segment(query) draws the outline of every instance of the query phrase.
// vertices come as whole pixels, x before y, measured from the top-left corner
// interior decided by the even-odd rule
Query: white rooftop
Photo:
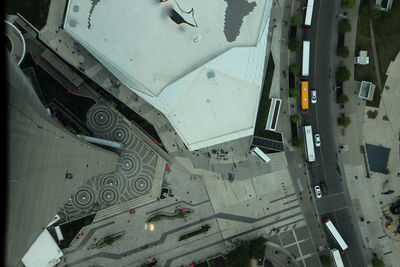
[[[122,82],[167,116],[187,146],[191,150],[216,144],[252,134],[255,122],[263,74],[269,17],[272,1],[258,0],[201,0],[171,0],[161,3],[157,0],[148,1],[136,0],[93,1],[88,0],[69,0],[64,26],[67,32],[77,40]],[[171,12],[175,12],[176,17],[181,16],[186,23],[177,24],[170,17]]]
[[[55,265],[60,262],[60,258],[64,255],[61,250],[56,243],[46,228],[39,236],[35,242],[28,251],[22,259],[23,264],[27,267],[35,267],[39,266],[46,267],[51,267]]]

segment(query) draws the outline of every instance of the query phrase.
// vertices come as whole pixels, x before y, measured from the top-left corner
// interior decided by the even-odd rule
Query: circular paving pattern
[[[114,141],[122,143],[128,146],[132,145],[134,139],[134,135],[130,132],[129,127],[124,124],[118,124],[115,128],[112,133],[112,137]]]
[[[98,176],[96,179],[95,185],[97,190],[101,190],[103,187],[108,186],[112,186],[116,188],[121,193],[123,193],[126,189],[126,178],[121,173],[113,172],[115,173],[107,174],[102,176]]]
[[[151,188],[152,182],[152,180],[146,176],[144,176],[140,175],[138,178],[130,180],[129,183],[128,192],[134,195],[143,195],[149,192]]]
[[[125,155],[123,156],[121,162],[120,160],[120,165],[123,173],[126,177],[128,179],[136,178],[136,177],[140,172],[142,168],[143,165],[141,157],[135,152],[130,150],[129,155]]]
[[[98,194],[99,200],[102,204],[107,205],[115,204],[119,199],[119,193],[117,189],[115,187],[111,186],[105,186],[100,190]]]
[[[104,134],[111,131],[115,126],[117,122],[117,117],[110,109],[105,106],[101,105],[95,105],[88,111],[87,116],[87,125],[94,133],[95,134]]]
[[[74,207],[78,209],[86,209],[91,208],[94,202],[94,198],[95,194],[92,188],[85,186],[83,187],[81,187],[73,196],[71,200]]]

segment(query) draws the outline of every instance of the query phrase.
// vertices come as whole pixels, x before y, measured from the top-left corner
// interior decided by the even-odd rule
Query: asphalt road
[[[317,104],[311,104],[309,114],[303,116],[303,125],[312,125],[313,129],[313,133],[320,133],[321,137],[321,147],[316,149],[316,161],[309,164],[311,185],[315,185],[324,180],[328,187],[328,191],[329,195],[321,199],[316,200],[317,209],[321,219],[327,217],[331,219],[338,229],[347,244],[349,248],[346,252],[342,253],[342,258],[345,265],[354,267],[367,266],[363,253],[359,231],[352,225],[357,225],[354,220],[359,218],[354,218],[350,200],[348,196],[340,169],[337,161],[336,152],[339,146],[335,140],[333,129],[337,127],[337,119],[333,115],[332,109],[337,108],[335,91],[334,90],[334,79],[336,67],[337,29],[338,20],[335,16],[339,13],[340,1],[326,0],[316,0],[314,4],[312,27],[304,31],[303,40],[308,40],[311,42],[309,88],[311,90],[315,89],[317,92]],[[330,248],[340,248],[327,231],[324,231]]]

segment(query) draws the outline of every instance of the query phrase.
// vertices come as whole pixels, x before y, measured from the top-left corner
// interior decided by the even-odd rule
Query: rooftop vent
[[[214,78],[215,77],[215,73],[212,71],[208,72],[207,75],[208,79]]]
[[[70,27],[75,27],[77,23],[78,22],[74,19],[71,19],[69,23]]]
[[[79,10],[79,6],[78,5],[74,5],[73,7],[73,11],[76,12],[80,11]]]

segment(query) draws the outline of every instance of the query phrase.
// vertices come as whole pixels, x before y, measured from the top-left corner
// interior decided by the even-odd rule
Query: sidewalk
[[[398,160],[398,132],[396,138],[395,134],[391,135],[391,131],[387,121],[383,119],[384,114],[391,120],[399,121],[399,109],[394,110],[391,105],[396,97],[395,85],[392,90],[384,90],[379,109],[367,107],[366,102],[358,97],[360,81],[354,81],[354,67],[353,56],[343,60],[338,58],[336,66],[340,66],[339,60],[343,61],[343,65],[347,67],[352,74],[351,79],[344,83],[343,90],[350,100],[342,109],[338,104],[334,113],[337,118],[342,112],[351,118],[351,123],[348,128],[344,130],[344,135],[341,127],[335,127],[338,144],[345,145],[346,150],[338,151],[338,158],[342,165],[348,190],[353,206],[362,239],[366,261],[371,264],[374,253],[385,262],[386,266],[395,266],[400,259],[400,243],[391,239],[385,230],[383,216],[396,195],[381,195],[383,191],[391,188],[397,193],[400,186],[396,179],[395,183],[391,182],[399,170],[400,161]],[[388,175],[370,172],[372,178],[367,178],[365,162],[360,147],[367,143],[387,147],[392,149],[388,167],[393,174]],[[352,31],[345,34],[345,44],[350,50],[350,56],[355,54],[358,14],[358,3],[356,8],[352,10],[344,10],[340,13],[346,12],[352,26]],[[367,111],[378,111],[378,116],[374,119],[368,118]],[[389,184],[385,189],[385,179]],[[395,124],[397,131],[399,123]]]

